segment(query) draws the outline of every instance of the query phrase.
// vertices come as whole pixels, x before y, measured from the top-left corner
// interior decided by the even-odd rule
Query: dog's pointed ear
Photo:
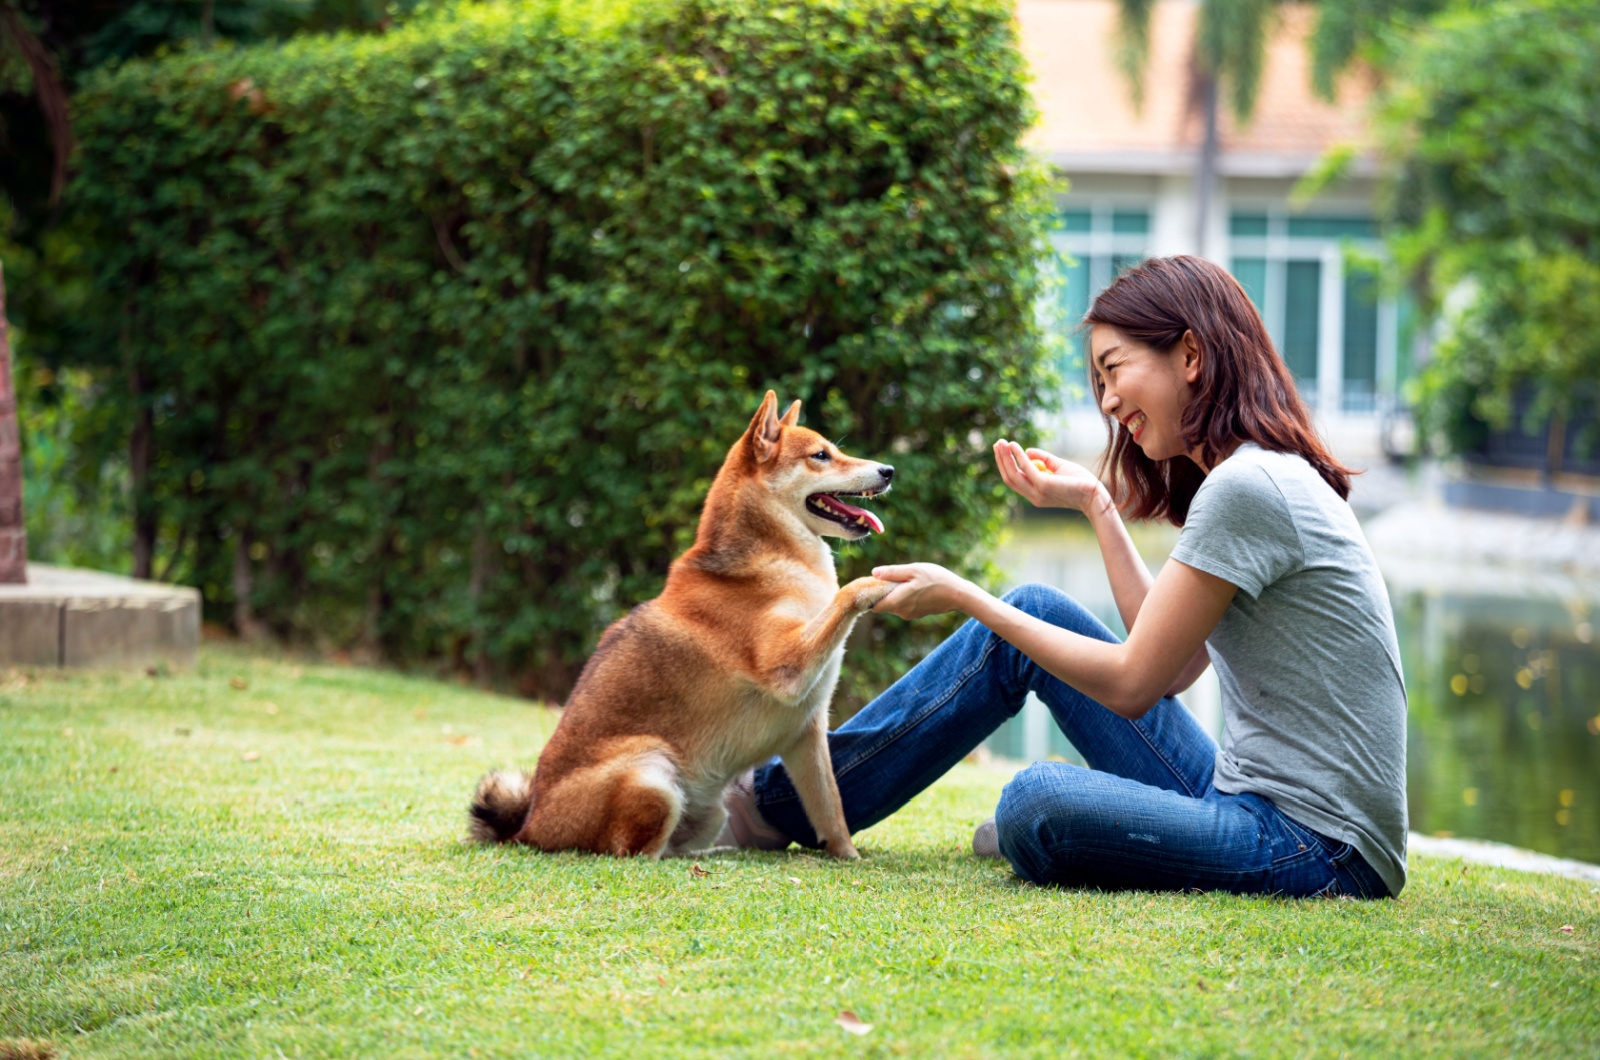
[[[800,399],[796,399],[782,417],[779,422],[784,426],[788,427],[792,427],[798,424],[802,403]]]
[[[754,417],[747,432],[753,453],[758,463],[764,463],[777,455],[777,443],[783,423],[776,414],[777,397],[774,391],[769,390]]]

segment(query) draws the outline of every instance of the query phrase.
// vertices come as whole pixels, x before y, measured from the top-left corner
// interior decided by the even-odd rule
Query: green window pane
[[[1061,267],[1064,280],[1061,290],[1061,300],[1064,322],[1068,327],[1076,327],[1088,309],[1090,265],[1086,256],[1063,261]],[[1083,388],[1086,376],[1085,351],[1086,336],[1070,335],[1059,368],[1063,380],[1069,388]]]
[[[1258,313],[1264,313],[1267,264],[1266,258],[1241,257],[1232,259],[1231,270],[1233,274],[1257,308]]]
[[[1117,210],[1112,213],[1112,232],[1116,234],[1149,234],[1150,216],[1148,211],[1138,210]]]
[[[1092,223],[1091,213],[1086,210],[1063,210],[1058,213],[1056,226],[1057,230],[1069,233],[1087,233],[1091,231]]]
[[[1240,213],[1233,213],[1230,217],[1229,231],[1231,236],[1256,237],[1265,237],[1268,233],[1268,219],[1266,214]]]
[[[1348,411],[1373,411],[1376,407],[1378,331],[1378,284],[1376,278],[1368,272],[1352,270],[1344,277],[1343,350],[1343,406]]]
[[[1314,387],[1317,379],[1318,339],[1320,328],[1320,305],[1321,263],[1317,261],[1289,261],[1286,266],[1284,339],[1282,352],[1285,362],[1303,390],[1308,386]]]
[[[1376,233],[1375,225],[1371,218],[1347,217],[1291,217],[1288,221],[1288,234],[1292,237],[1335,239],[1350,238],[1373,238]]]
[[[1089,306],[1089,262],[1087,255],[1061,259],[1060,267],[1064,282],[1061,289],[1061,304],[1067,323],[1075,325],[1082,317]]]

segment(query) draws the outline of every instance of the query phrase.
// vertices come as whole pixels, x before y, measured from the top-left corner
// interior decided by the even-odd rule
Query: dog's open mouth
[[[808,496],[806,501],[807,507],[812,513],[850,528],[858,528],[868,532],[884,533],[884,525],[876,514],[848,503],[840,498],[848,496],[870,500],[887,491],[861,491],[863,492],[838,494],[820,493]]]

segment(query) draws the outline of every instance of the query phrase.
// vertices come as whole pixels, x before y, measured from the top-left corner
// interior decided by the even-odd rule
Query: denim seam
[[[1203,793],[1195,791],[1188,783],[1187,779],[1176,766],[1171,758],[1166,752],[1165,748],[1152,739],[1142,726],[1135,719],[1125,719],[1134,729],[1159,760],[1165,765],[1176,780],[1183,788],[1186,795],[1191,798],[1200,798]]]
[[[924,720],[951,700],[984,667],[1000,640],[997,635],[990,633],[977,660],[964,671],[960,673],[944,695],[936,699],[860,754],[854,756],[849,764],[836,770],[836,777],[843,777],[851,773],[920,724]],[[798,790],[793,794],[770,800],[758,800],[758,806],[775,806],[798,800]]]

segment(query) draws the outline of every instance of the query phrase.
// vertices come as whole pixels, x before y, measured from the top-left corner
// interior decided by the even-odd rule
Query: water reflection
[[[1600,593],[1559,576],[1536,579],[1481,569],[1461,572],[1380,558],[1394,608],[1409,696],[1408,789],[1412,828],[1420,832],[1489,839],[1588,862],[1600,862],[1600,632]],[[1081,521],[1036,516],[1016,523],[998,561],[1013,583],[1040,581],[1069,591],[1118,633],[1123,633],[1092,535]],[[995,754],[1026,761],[1053,756],[1081,761],[1040,704],[1033,703],[988,741]],[[1209,674],[1183,699],[1213,732],[1221,731],[1215,679]],[[1174,530],[1140,526],[1135,541],[1154,570],[1176,541]],[[1513,587],[1530,595],[1509,595]]]

